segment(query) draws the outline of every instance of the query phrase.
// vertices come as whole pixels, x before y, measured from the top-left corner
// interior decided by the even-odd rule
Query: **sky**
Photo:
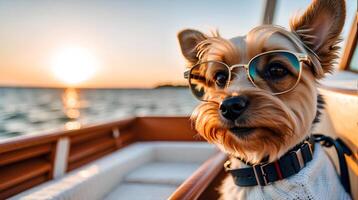
[[[154,1],[142,0],[121,0],[85,1],[77,0],[73,1],[27,0],[0,0],[0,86],[20,86],[65,87],[70,86],[53,71],[53,59],[64,49],[74,47],[84,49],[96,60],[96,72],[86,80],[75,84],[76,87],[132,88],[137,87],[152,87],[158,84],[170,83],[179,84],[185,83],[183,77],[185,62],[180,52],[176,36],[179,31],[185,28],[193,28],[208,33],[212,30],[218,29],[223,37],[228,38],[244,34],[254,27],[260,25],[264,8],[264,0],[225,0],[221,1],[213,0],[200,0],[196,1],[188,0],[158,0]],[[287,0],[279,0],[274,23],[287,27],[289,19],[297,10],[303,11],[310,1],[306,0],[295,1]],[[348,15],[352,16],[357,7],[356,0],[347,0]],[[344,30],[348,32],[349,27]],[[352,19],[347,24],[351,24]]]

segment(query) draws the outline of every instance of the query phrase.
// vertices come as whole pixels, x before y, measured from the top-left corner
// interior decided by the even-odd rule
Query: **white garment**
[[[333,165],[324,151],[319,144],[315,144],[313,159],[309,162],[306,165],[299,173],[285,179],[275,182],[270,185],[264,186],[240,187],[235,184],[230,174],[224,181],[220,189],[222,195],[221,199],[228,200],[241,199],[256,200],[263,199],[268,200],[272,199],[276,200],[283,199],[287,199],[304,200],[308,199],[313,200],[341,200],[352,199],[345,191],[341,183]]]

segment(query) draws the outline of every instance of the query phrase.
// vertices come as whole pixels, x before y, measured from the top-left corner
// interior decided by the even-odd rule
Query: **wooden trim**
[[[56,145],[54,142],[50,141],[49,143],[39,144],[41,145],[28,146],[24,148],[21,148],[10,151],[4,153],[0,153],[0,158],[1,162],[0,167],[0,199],[4,199],[24,190],[49,180],[52,179],[53,169],[53,165],[54,153]]]
[[[29,180],[16,185],[16,187],[11,187],[7,189],[3,190],[0,191],[0,199],[7,199],[7,198],[12,196],[13,195],[21,192],[28,189],[45,182],[49,180],[48,179],[47,175],[40,175],[42,176],[37,176]]]
[[[24,136],[0,141],[0,197],[8,197],[29,188],[54,178],[54,168],[62,166],[67,166],[66,172],[73,170],[130,144],[137,141],[202,141],[192,129],[189,121],[189,117],[136,117],[103,124],[88,126],[77,130],[63,131],[38,135]],[[56,162],[57,149],[58,142],[62,138],[68,139],[69,149],[67,159],[61,159],[63,163]]]
[[[70,171],[82,166],[98,158],[124,147],[126,145],[135,141],[135,133],[127,131],[128,127],[126,127],[123,129],[118,129],[123,133],[118,136],[114,136],[112,131],[113,127],[108,127],[107,129],[101,130],[97,130],[93,133],[87,133],[84,135],[77,135],[73,137],[69,137],[70,141],[70,147],[68,160],[67,165],[67,171]],[[116,128],[119,126],[115,126]]]
[[[109,135],[111,131],[110,129],[102,129],[104,130],[99,130],[91,132],[86,133],[88,134],[84,134],[76,135],[69,138],[71,138],[70,143],[72,145],[82,144],[88,142],[89,142],[94,139],[98,139],[104,136],[105,135],[109,137]]]
[[[221,195],[219,192],[219,188],[223,183],[224,179],[229,175],[222,167],[222,169],[218,174],[211,182],[202,193],[199,197],[198,200],[215,200],[220,199]]]
[[[44,160],[37,158],[38,159],[30,160],[14,165],[10,167],[3,168],[1,169],[0,186],[0,191],[13,187],[34,177],[50,173],[51,166],[49,162],[47,162]]]
[[[319,88],[320,90],[324,90],[334,92],[340,93],[342,94],[355,96],[358,95],[358,89],[354,90],[353,89],[349,89],[334,87],[329,86],[325,85],[320,85]]]
[[[153,140],[164,141],[202,141],[202,140],[191,127],[188,117],[156,117],[149,116],[143,117],[130,118],[113,122],[87,126],[77,130],[65,130],[49,133],[27,136],[21,136],[0,141],[0,153],[3,153],[28,147],[32,147],[37,145],[55,142],[61,137],[68,137],[73,138],[73,142],[71,139],[71,144],[77,142],[77,140],[92,138],[92,134],[97,134],[101,135],[103,131],[112,131],[113,128],[118,128],[121,132],[124,130],[132,132],[140,141],[149,141]]]
[[[347,70],[354,71],[349,69],[350,66],[349,65],[353,54],[356,48],[357,42],[357,35],[358,17],[358,11],[356,14],[355,20],[353,20],[353,24],[352,24],[350,32],[347,39],[346,45],[344,49],[344,50],[339,67],[340,70]],[[356,70],[355,72],[357,72]]]
[[[188,117],[153,117],[147,116],[149,117],[139,117],[133,125],[131,131],[135,133],[136,139],[140,141],[204,141],[192,128]]]
[[[115,146],[115,141],[110,138],[102,137],[104,138],[99,138],[85,143],[71,148],[70,153],[69,160],[68,158],[69,163],[88,157],[93,154],[99,151],[101,151],[107,149],[114,148]]]
[[[46,154],[50,153],[50,152],[52,149],[52,145],[50,144],[45,144],[41,145],[35,146],[31,148],[24,148],[17,151],[13,151],[8,153],[9,154],[0,154],[0,167],[8,164],[16,162],[16,161],[25,160],[29,158],[35,157]]]
[[[97,131],[97,130],[110,129],[113,127],[124,128],[128,127],[130,125],[134,122],[136,118],[130,118],[122,120],[107,123],[99,124],[87,126],[80,129],[74,130],[63,130],[51,133],[47,133],[43,134],[27,136],[21,136],[0,141],[0,153],[2,153],[16,149],[22,148],[30,146],[34,146],[40,144],[48,143],[57,141],[60,137],[68,137],[72,136],[81,135]]]
[[[94,154],[89,155],[89,156],[72,163],[69,163],[67,170],[67,172],[71,171],[80,167],[91,162],[100,158],[111,153],[116,150],[113,146],[112,148],[97,152]]]
[[[168,199],[175,200],[194,200],[199,198],[210,184],[223,170],[223,165],[227,158],[226,154],[220,152],[205,162],[199,169],[195,171],[193,175],[188,178],[185,182],[180,185],[177,189]]]

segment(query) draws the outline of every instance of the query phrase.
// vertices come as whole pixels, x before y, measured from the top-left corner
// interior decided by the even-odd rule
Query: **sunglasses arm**
[[[184,77],[185,79],[189,79],[190,70],[188,70],[184,72]]]
[[[297,54],[298,59],[301,61],[309,61],[308,55],[304,54]]]

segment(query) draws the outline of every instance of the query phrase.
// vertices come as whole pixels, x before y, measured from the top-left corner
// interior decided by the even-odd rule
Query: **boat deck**
[[[149,199],[157,200],[158,199],[166,199],[178,188],[180,184],[184,182],[201,164],[200,162],[181,163],[177,162],[156,162],[151,162],[134,170],[126,176],[123,180],[105,199],[108,200]]]
[[[194,142],[137,142],[76,170],[61,178],[48,182],[17,195],[10,199],[105,199],[109,200],[134,199],[148,200],[155,199],[166,199],[191,175],[207,160],[214,155],[217,151],[213,146],[206,143]]]

